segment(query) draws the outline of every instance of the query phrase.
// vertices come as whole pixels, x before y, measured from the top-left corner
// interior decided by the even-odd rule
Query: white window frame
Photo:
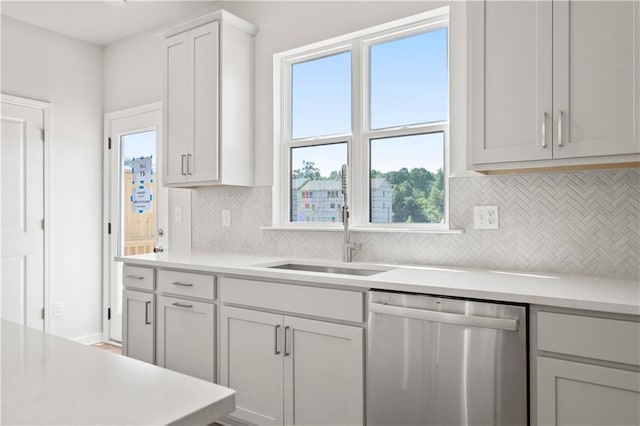
[[[323,230],[342,230],[342,223],[310,223],[292,222],[290,216],[290,152],[293,147],[314,146],[347,141],[347,159],[349,166],[349,201],[351,218],[350,225],[353,230],[382,231],[440,231],[449,230],[449,189],[448,180],[450,169],[449,147],[451,90],[450,47],[451,31],[448,5],[440,8],[321,42],[287,51],[274,55],[274,117],[273,228]],[[448,118],[442,122],[369,130],[369,46],[409,36],[444,27],[448,28],[447,46]],[[369,148],[371,139],[415,135],[436,132],[444,132],[444,177],[443,188],[445,199],[443,213],[444,223],[371,223],[369,202],[370,194],[370,179]],[[296,139],[291,139],[291,70],[293,64],[340,53],[351,51],[352,106],[352,133]]]

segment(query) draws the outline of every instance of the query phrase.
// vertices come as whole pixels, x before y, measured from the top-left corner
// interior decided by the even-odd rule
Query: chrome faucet
[[[344,163],[341,170],[342,176],[342,185],[343,199],[342,214],[344,230],[344,237],[343,260],[345,262],[352,262],[353,251],[355,251],[357,247],[356,243],[350,241],[349,220],[348,193],[348,166]]]

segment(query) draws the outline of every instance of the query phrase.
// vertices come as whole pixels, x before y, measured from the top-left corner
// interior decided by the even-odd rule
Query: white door
[[[285,316],[284,321],[285,342],[284,347],[284,389],[285,425],[309,425],[362,426],[364,422],[364,365],[363,328]]]
[[[154,312],[155,302],[155,294],[143,292],[129,289],[125,289],[123,293],[123,321],[124,323],[122,341],[122,351],[123,355],[153,364],[155,363],[155,316]]]
[[[554,80],[553,84],[554,124],[554,158],[566,158],[640,153],[640,1],[553,1],[554,36],[553,55]]]
[[[1,253],[2,257],[1,272],[2,318],[42,330],[44,329],[44,165],[45,113],[43,108],[23,106],[12,102],[9,97],[3,96],[1,108],[1,192],[1,226],[2,232]]]
[[[157,170],[161,163],[160,155],[162,110],[160,104],[146,106],[108,115],[105,120],[111,149],[107,150],[105,169],[105,192],[108,196],[104,203],[109,205],[107,215],[108,229],[108,247],[104,250],[107,255],[105,270],[109,272],[105,278],[109,285],[109,305],[110,313],[109,340],[121,341],[122,325],[122,264],[113,260],[115,256],[153,253],[156,248],[167,248],[167,191],[159,180],[161,173]]]
[[[256,425],[283,425],[283,316],[274,314],[223,306],[221,306],[221,342],[220,384],[236,390],[236,409],[230,416]]]
[[[215,309],[214,304],[164,296],[159,296],[157,307],[158,318],[157,333],[157,364],[162,367],[212,382],[215,378]]]

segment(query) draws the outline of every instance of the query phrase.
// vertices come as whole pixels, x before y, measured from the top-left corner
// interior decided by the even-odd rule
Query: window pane
[[[444,156],[444,132],[397,137],[374,139],[370,140],[370,223],[444,223],[444,192],[443,188]]]
[[[341,212],[343,201],[343,195],[341,189],[341,165],[347,163],[347,142],[296,148],[291,148],[291,169],[290,181],[291,185],[290,204],[290,216],[291,222],[306,222],[325,223],[342,221]]]
[[[293,139],[351,132],[351,52],[346,52],[291,65],[291,134]]]
[[[445,121],[448,117],[448,82],[447,27],[424,33],[371,46],[370,53],[370,128],[375,129],[432,122]]]

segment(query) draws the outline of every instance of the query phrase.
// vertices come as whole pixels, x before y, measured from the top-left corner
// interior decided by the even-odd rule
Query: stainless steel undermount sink
[[[362,276],[370,276],[384,272],[386,272],[391,269],[370,269],[354,267],[350,267],[330,266],[313,264],[293,263],[286,263],[282,264],[270,266],[268,268],[278,269],[302,271],[340,274]]]

